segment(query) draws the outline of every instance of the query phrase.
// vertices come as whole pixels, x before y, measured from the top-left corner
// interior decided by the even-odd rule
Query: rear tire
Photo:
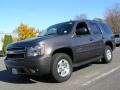
[[[73,69],[72,65],[72,61],[70,57],[71,56],[66,55],[68,54],[60,53],[58,53],[52,56],[54,57],[51,59],[53,59],[52,64],[52,69],[51,67],[52,70],[51,71],[52,75],[55,80],[56,81],[60,83],[61,82],[67,81],[71,76],[72,74]]]
[[[112,60],[113,55],[112,54],[112,50],[110,46],[105,46],[104,54],[102,59],[102,63],[106,64],[111,62]]]

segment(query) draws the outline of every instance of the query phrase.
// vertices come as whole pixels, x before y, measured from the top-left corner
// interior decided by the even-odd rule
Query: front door
[[[75,53],[75,62],[82,62],[90,58],[91,57],[90,54],[91,56],[90,52],[91,54],[90,50],[91,40],[90,42],[91,35],[90,31],[89,31],[86,23],[85,22],[81,22],[77,24],[75,32],[77,34],[72,38],[71,42],[73,46]]]

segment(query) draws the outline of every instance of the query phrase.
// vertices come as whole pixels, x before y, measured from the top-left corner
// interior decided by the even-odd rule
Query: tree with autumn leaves
[[[6,54],[6,51],[7,45],[13,42],[14,42],[26,39],[32,38],[37,36],[37,31],[34,29],[36,28],[30,27],[24,24],[20,24],[20,26],[18,26],[18,27],[15,31],[15,32],[17,35],[17,36],[13,38],[11,35],[5,35],[4,38],[1,39],[2,43],[3,41],[3,46],[2,50],[3,52],[3,56],[7,55]]]
[[[39,31],[38,32],[35,28],[31,27],[27,26],[29,25],[24,24],[20,24],[14,32],[13,36],[12,34],[13,42],[14,42],[22,40],[31,38],[36,37]],[[6,38],[1,38],[0,42],[1,40],[4,44],[4,39]]]
[[[17,41],[27,39],[32,38],[37,36],[37,30],[36,32],[35,28],[27,26],[29,25],[24,24],[20,24],[16,30],[15,32],[17,33],[17,37],[14,38],[14,41]]]

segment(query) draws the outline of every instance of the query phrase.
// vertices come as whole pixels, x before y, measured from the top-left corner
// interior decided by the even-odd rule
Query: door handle
[[[93,38],[89,38],[90,42],[91,41],[95,40]]]

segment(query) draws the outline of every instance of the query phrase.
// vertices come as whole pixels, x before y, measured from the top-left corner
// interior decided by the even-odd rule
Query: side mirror
[[[119,38],[120,37],[119,34],[114,35],[115,38]]]
[[[83,35],[88,34],[88,32],[87,28],[79,28],[81,29],[77,29],[75,33],[77,34],[75,35]]]

